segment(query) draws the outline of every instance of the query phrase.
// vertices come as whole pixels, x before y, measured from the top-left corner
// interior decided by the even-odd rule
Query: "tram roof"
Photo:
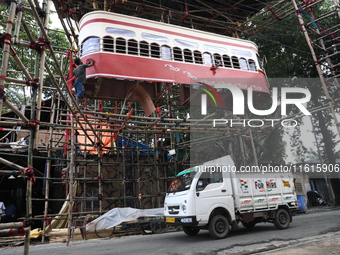
[[[161,0],[118,0],[114,1],[104,0],[70,0],[66,1],[53,1],[60,18],[70,17],[78,23],[83,15],[94,10],[106,10],[131,16],[139,17],[156,21],[163,21],[167,23],[193,28],[204,31],[226,35],[232,35],[238,27],[250,17],[265,7],[271,1],[267,0],[256,1],[252,0]],[[117,4],[110,4],[115,1]]]

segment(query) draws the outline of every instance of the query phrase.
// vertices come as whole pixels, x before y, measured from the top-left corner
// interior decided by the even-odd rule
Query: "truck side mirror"
[[[197,182],[196,191],[202,191],[204,188],[204,182],[201,180],[200,180]]]

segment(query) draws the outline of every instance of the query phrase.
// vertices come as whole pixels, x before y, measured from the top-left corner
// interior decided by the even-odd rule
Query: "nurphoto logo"
[[[266,116],[273,113],[280,107],[282,117],[283,116],[287,115],[287,105],[294,105],[306,116],[311,114],[304,105],[309,102],[311,98],[311,94],[309,90],[305,88],[291,87],[284,87],[280,88],[274,87],[272,89],[272,106],[268,109],[262,110],[254,108],[253,95],[253,91],[252,87],[248,87],[247,92],[247,98],[246,102],[249,110],[252,114],[259,116]],[[270,124],[272,127],[280,122],[283,127],[293,127],[297,126],[297,121],[293,119],[286,119],[282,120],[276,119],[252,119],[248,120],[244,119],[213,119],[213,127],[224,125],[227,125],[231,127],[238,126],[261,127]],[[223,84],[219,83],[219,88],[228,89],[232,97],[232,113],[237,116],[245,114],[245,96],[240,88],[232,84]],[[216,106],[216,90],[210,86],[208,87],[214,92],[214,96],[210,91],[203,90],[210,93],[204,94],[201,94],[201,114],[207,116],[207,94],[212,98]],[[302,96],[299,98],[289,98],[289,94],[300,95]],[[278,94],[279,88],[281,93],[280,100]],[[222,105],[220,96],[218,98],[221,105]]]

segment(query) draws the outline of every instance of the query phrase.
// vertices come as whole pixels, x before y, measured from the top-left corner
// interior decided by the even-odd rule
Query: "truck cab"
[[[298,207],[293,185],[293,179],[287,175],[272,175],[265,178],[263,174],[242,173],[231,171],[230,166],[234,166],[230,156],[221,159],[206,163],[200,166],[193,167],[178,173],[168,188],[164,206],[164,213],[167,223],[182,226],[185,233],[190,236],[195,235],[202,229],[208,229],[211,236],[215,238],[222,238],[226,237],[231,226],[236,227],[240,221],[247,228],[254,227],[257,222],[273,222],[277,228],[282,229],[287,228],[292,220],[291,210]],[[260,181],[263,185],[259,185]]]
[[[229,222],[235,221],[235,217],[232,186],[231,181],[229,176],[222,176],[227,174],[226,172],[218,171],[213,168],[201,166],[191,168],[179,173],[170,185],[167,193],[165,207],[165,214],[168,223],[182,225],[185,233],[192,235],[191,232],[197,232],[198,233],[201,228],[206,228],[209,222],[210,217],[221,212],[227,216],[228,223]]]

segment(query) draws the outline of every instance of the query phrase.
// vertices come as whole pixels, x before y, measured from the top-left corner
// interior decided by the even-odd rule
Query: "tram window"
[[[171,48],[168,46],[164,45],[161,47],[162,53],[162,59],[167,60],[172,60],[171,52]]]
[[[216,53],[212,56],[214,57],[214,61],[216,66],[223,66],[222,59],[221,55]]]
[[[240,50],[234,49],[232,49],[231,52],[232,53],[234,54],[243,56],[247,57],[251,57],[252,55],[252,53],[247,51]]]
[[[180,46],[190,47],[197,48],[200,46],[197,43],[184,40],[178,39],[176,39],[174,40],[175,44],[176,44]]]
[[[206,53],[203,53],[204,64],[208,66],[212,66],[213,64],[212,55],[210,53],[204,52]]]
[[[126,40],[123,38],[117,38],[116,41],[116,53],[121,53],[126,54]]]
[[[202,55],[200,51],[194,51],[194,55],[195,63],[198,64],[203,64]]]
[[[203,47],[205,50],[218,52],[225,53],[227,52],[227,49],[223,47],[219,47],[210,45],[205,45],[207,44],[203,45]]]
[[[131,55],[138,55],[138,44],[136,40],[132,39],[128,40],[128,54]]]
[[[257,71],[255,61],[251,59],[248,60],[250,71]]]
[[[224,67],[228,67],[231,68],[232,66],[230,58],[228,55],[223,55],[222,58],[223,56]]]
[[[149,49],[149,43],[145,41],[141,41],[139,45],[140,45],[140,56],[145,56],[149,57],[150,56]]]
[[[107,33],[111,33],[125,36],[134,36],[137,34],[134,31],[125,29],[115,28],[111,27],[107,27],[106,30]]]
[[[100,38],[98,37],[89,37],[85,39],[82,44],[82,50],[81,54],[82,56],[92,52],[96,52],[100,50]]]
[[[240,65],[242,70],[249,70],[247,60],[244,58],[240,58]]]
[[[259,67],[259,69],[263,69],[263,62],[260,58],[258,54],[256,54],[256,57],[258,61]]]
[[[160,46],[156,43],[151,43],[151,57],[156,58],[160,58]]]
[[[177,61],[183,61],[182,50],[180,48],[176,47],[175,46],[173,50],[174,56],[174,60]]]
[[[142,35],[143,38],[146,39],[162,42],[167,43],[169,42],[169,39],[166,37],[152,34],[143,32]]]
[[[103,50],[106,51],[110,52],[114,52],[114,39],[110,36],[105,36],[103,39]]]
[[[234,68],[236,69],[240,69],[240,66],[238,58],[236,56],[232,56],[232,63]]]
[[[184,56],[184,61],[186,62],[193,63],[193,58],[192,53],[189,49],[185,49],[183,50]]]

